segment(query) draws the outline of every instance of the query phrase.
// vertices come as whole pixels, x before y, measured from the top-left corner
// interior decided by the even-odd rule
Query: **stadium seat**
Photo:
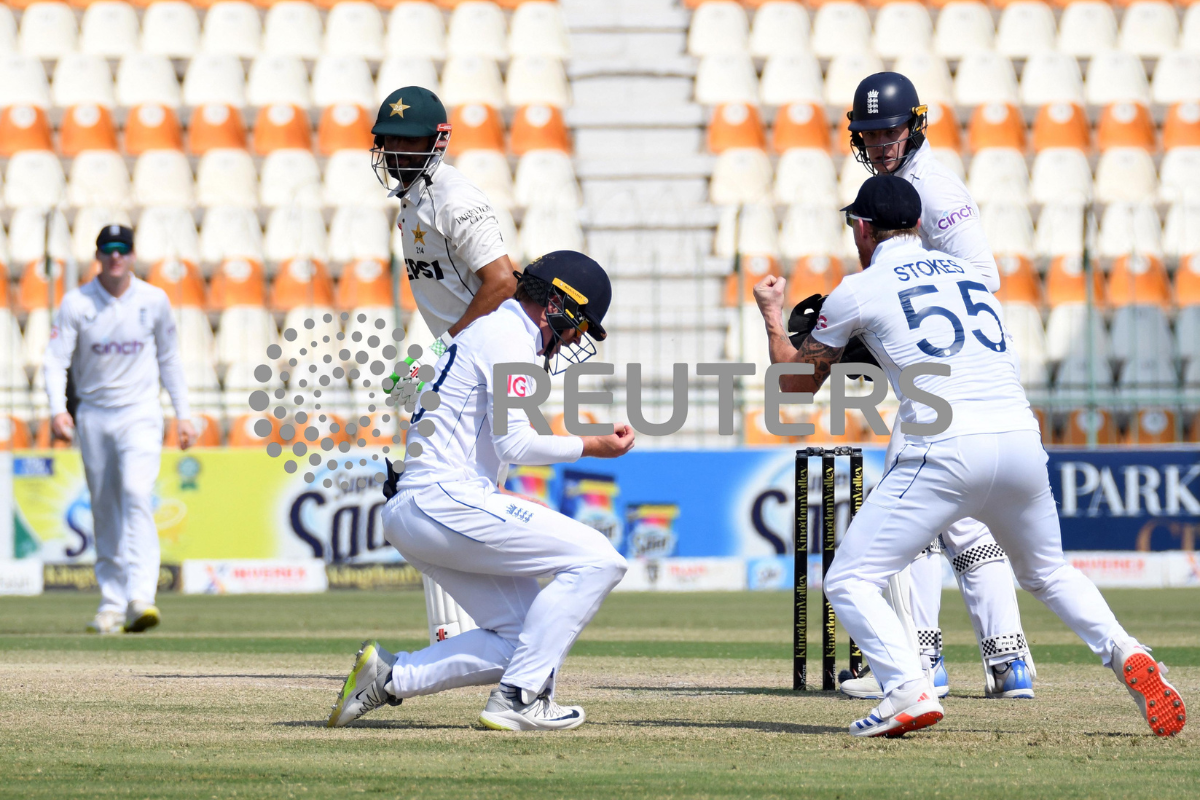
[[[1039,257],[1050,258],[1061,256],[1080,256],[1082,251],[1084,213],[1082,200],[1046,204],[1039,216],[1035,234],[1035,252]]]
[[[994,294],[1003,303],[1023,303],[1034,307],[1042,305],[1042,295],[1041,286],[1035,273],[1030,257],[1013,253],[1012,255],[997,255],[996,259],[1001,279],[1001,289]]]
[[[1068,306],[1086,303],[1088,290],[1081,256],[1060,256],[1053,259],[1047,272],[1045,287],[1047,301],[1053,310],[1063,306]],[[1101,273],[1093,260],[1092,265],[1092,302],[1099,308],[1107,305]]]
[[[15,153],[24,150],[49,150],[53,148],[50,125],[45,111],[35,106],[25,105],[11,105],[0,110],[0,157],[9,158]]]
[[[1140,147],[1112,147],[1102,154],[1097,165],[1094,188],[1096,201],[1103,203],[1152,201],[1156,194],[1157,182],[1153,160],[1148,151]]]
[[[1141,60],[1133,54],[1119,51],[1105,51],[1094,55],[1090,60],[1085,83],[1085,97],[1088,103],[1094,105],[1105,105],[1118,102],[1134,102],[1149,106],[1150,101],[1149,88]]]
[[[322,112],[318,126],[317,139],[318,151],[321,156],[329,156],[336,151],[346,149],[371,149],[375,138],[369,133],[375,119],[362,108],[353,104],[334,104],[326,107]]]
[[[839,174],[839,190],[838,205],[843,206],[853,202],[861,185],[871,176],[864,167],[853,158],[845,158],[842,162]]]
[[[0,55],[0,109],[15,105],[29,105],[45,109],[51,106],[49,86],[44,69],[40,61],[34,58],[10,53]]]
[[[183,150],[182,130],[177,116],[171,109],[159,104],[145,104],[131,108],[126,116],[124,136],[124,150],[130,156],[139,156],[150,150]]]
[[[200,24],[195,9],[190,3],[179,0],[160,0],[149,5],[143,13],[140,50],[144,53],[172,58],[191,58],[200,48]]]
[[[1185,258],[1200,251],[1200,205],[1189,203],[1179,202],[1171,205],[1167,212],[1162,236],[1163,252],[1167,258]]]
[[[1048,4],[1035,0],[1016,0],[1005,5],[1001,14],[996,34],[995,45],[996,51],[1010,58],[1027,58],[1038,53],[1053,51],[1056,45],[1057,28],[1054,13]]]
[[[139,27],[136,11],[129,3],[110,0],[99,0],[90,4],[83,13],[80,26],[79,49],[82,53],[113,58],[118,58],[129,52],[138,49]]]
[[[440,94],[440,86],[437,70],[432,59],[423,56],[417,57],[391,56],[381,64],[375,86],[375,99],[380,105],[391,92],[398,88],[413,85],[428,89],[436,94]]]
[[[477,56],[496,61],[502,61],[508,58],[506,28],[503,12],[493,3],[467,0],[456,6],[450,17],[446,42],[447,52],[451,58],[469,56]]]
[[[1062,435],[1055,437],[1055,444],[1081,446],[1089,443],[1089,434],[1093,434],[1097,444],[1104,445],[1117,444],[1118,438],[1115,420],[1111,411],[1104,409],[1077,409],[1070,412]]]
[[[382,17],[375,4],[368,2],[337,2],[329,12],[326,21],[323,50],[327,55],[356,57],[373,60],[381,60],[384,55],[384,26]]]
[[[77,31],[74,13],[65,2],[34,2],[27,6],[22,14],[18,42],[20,53],[25,56],[42,59],[56,59],[74,52],[77,44]]]
[[[778,222],[770,202],[763,202],[737,206],[722,206],[714,240],[714,254],[723,258],[730,258],[739,253],[743,256],[765,256],[773,259],[779,254],[778,235]],[[737,305],[736,294],[730,296],[727,305]],[[739,302],[753,302],[753,297],[748,297]],[[777,262],[772,268],[779,275]],[[754,282],[761,279],[761,274]]]
[[[779,204],[832,205],[837,204],[837,173],[833,162],[825,148],[791,148],[782,155],[778,162],[774,190],[774,198]]]
[[[458,169],[473,183],[484,191],[493,206],[512,208],[515,204],[512,185],[512,176],[509,170],[507,159],[501,152],[487,150],[476,150],[463,153],[455,161],[454,166]]]
[[[1048,371],[1046,361],[1046,343],[1041,318],[1036,304],[1028,301],[1001,300],[1003,307],[1004,327],[1012,337],[1014,348],[1019,361],[1022,386],[1033,389],[1045,389],[1048,385]],[[1002,275],[1002,290],[1005,279],[1009,276]]]
[[[1032,142],[1034,150],[1038,152],[1050,148],[1074,148],[1087,153],[1091,147],[1090,140],[1091,132],[1086,113],[1080,105],[1069,103],[1053,103],[1042,106],[1038,111],[1033,125]]]
[[[164,259],[153,264],[146,279],[148,283],[164,290],[167,294],[173,308],[192,307],[201,308],[206,306],[205,285],[198,268],[192,263],[178,259]]]
[[[1027,205],[1010,203],[995,203],[984,205],[981,210],[981,219],[987,239],[993,252],[998,255],[1016,255],[1031,258],[1034,254],[1034,228]]]
[[[378,258],[362,258],[347,264],[338,285],[335,304],[338,309],[349,309],[361,306],[387,306],[392,304],[392,284],[389,266],[386,260]]]
[[[16,450],[27,449],[32,446],[32,439],[28,423],[13,414],[8,414],[0,419],[0,450]],[[11,371],[15,372],[18,368],[15,364]]]
[[[823,58],[831,58],[842,53],[857,53],[871,51],[871,24],[865,8],[857,3],[832,0],[821,5],[816,11],[811,38],[812,52]]]
[[[1106,292],[1109,302],[1115,307],[1135,305],[1155,305],[1165,310],[1171,303],[1171,292],[1170,281],[1160,257],[1149,253],[1136,252],[1116,258],[1110,270]]]
[[[956,152],[962,149],[961,132],[953,107],[949,104],[938,102],[927,103],[927,117],[926,138],[933,150],[950,150]]]
[[[1168,444],[1181,440],[1176,437],[1176,420],[1174,411],[1163,408],[1143,408],[1136,409],[1129,422],[1127,430],[1120,436],[1120,443],[1125,445],[1136,444],[1140,445],[1151,444]]]
[[[223,312],[221,326],[218,336],[218,361],[225,363],[239,359],[230,357],[234,342],[223,344],[222,337],[226,336],[225,321],[229,310],[241,307],[252,307],[257,311],[265,311],[265,296],[264,272],[261,262],[246,258],[226,258],[214,271],[210,288],[210,307]],[[274,325],[270,324],[270,330],[274,334]]]
[[[741,54],[747,52],[749,28],[747,16],[742,6],[732,0],[703,3],[692,15],[687,40],[687,53],[696,57],[723,54]]]
[[[230,398],[227,402],[227,407],[242,412],[231,420],[227,444],[230,448],[256,448],[261,450],[269,443],[274,442],[283,445],[290,445],[280,437],[281,421],[265,413],[245,413],[247,392],[238,392],[235,398]],[[261,420],[265,421],[270,425],[271,433],[266,436],[259,436],[255,429],[256,423]]]
[[[282,55],[263,55],[254,59],[250,68],[246,89],[246,100],[250,106],[259,107],[274,105],[292,105],[305,110],[310,104],[309,82],[307,72],[299,57]]]
[[[46,312],[49,300],[49,282],[45,275],[45,262],[39,258],[26,263],[19,281],[17,305],[18,310],[28,312],[39,311]],[[51,273],[54,284],[54,305],[59,306],[62,301],[64,264],[61,260],[54,258],[51,262]],[[28,347],[40,344],[43,348],[48,342],[48,329],[34,337],[31,330],[31,321],[27,319],[25,343]],[[40,352],[34,359],[26,361],[32,364],[42,364]]]
[[[843,220],[833,206],[824,204],[818,205],[797,205],[789,207],[782,224],[779,239],[781,252],[785,259],[794,260],[811,256],[834,256],[840,252]]]
[[[1073,359],[1082,359],[1082,367],[1086,372],[1086,363],[1089,310],[1082,300],[1052,306],[1047,321],[1046,330],[1047,356],[1050,361],[1057,363]],[[1104,325],[1103,315],[1097,310],[1092,310],[1090,314],[1091,322],[1092,352],[1096,361],[1107,361],[1110,352],[1109,337]],[[1109,381],[1100,381],[1102,385]]]
[[[1023,151],[1025,147],[1025,125],[1019,109],[1015,105],[1000,103],[988,103],[976,107],[969,124],[969,132],[968,139],[971,150],[977,152],[986,148],[1008,148]]]
[[[520,107],[514,112],[510,141],[510,151],[518,157],[535,150],[551,149],[570,153],[572,148],[569,136],[561,110],[552,106],[535,104]],[[451,146],[460,134],[457,125],[451,141]]]
[[[504,88],[499,69],[494,60],[476,55],[450,56],[443,69],[441,78],[442,90],[442,98],[449,107],[470,103],[479,103],[499,108],[505,106]]]
[[[221,433],[219,420],[213,414],[193,410],[191,421],[196,430],[196,438],[192,446],[201,447],[216,447],[221,445]],[[168,416],[165,421],[164,447],[173,448],[179,447],[178,432],[178,424],[176,419]]]
[[[171,206],[189,209],[194,203],[193,178],[187,157],[179,150],[146,150],[138,158],[134,169],[133,182],[133,202],[139,206]]]
[[[771,165],[764,151],[751,148],[729,149],[717,157],[714,164],[710,189],[710,202],[716,205],[731,205],[760,202],[766,199],[770,192],[772,173]]]
[[[1070,3],[1063,11],[1059,23],[1058,51],[1073,56],[1092,56],[1115,48],[1117,43],[1117,25],[1112,6],[1102,0],[1078,0]]]
[[[955,81],[955,100],[957,104],[971,107],[985,103],[1006,103],[1013,104],[1018,102],[1016,78],[1011,63],[1007,58],[992,51],[980,51],[966,54],[960,61]]]
[[[379,184],[371,166],[371,153],[366,150],[343,150],[335,153],[327,160],[324,171],[323,196],[323,205],[335,207],[351,206],[370,207],[382,207],[390,202]]]
[[[513,188],[513,194],[516,204],[522,208],[540,204],[554,204],[566,208],[578,208],[581,202],[570,155],[558,150],[539,150],[529,152],[520,158],[517,166]]]
[[[1160,169],[1162,178],[1159,189],[1159,202],[1170,203],[1182,201],[1193,202],[1200,200],[1200,148],[1192,147],[1178,147],[1168,151],[1163,158]]]
[[[1175,48],[1179,32],[1178,20],[1173,4],[1160,0],[1139,0],[1131,3],[1123,14],[1118,41],[1118,48],[1141,57],[1155,57],[1163,55]]]
[[[181,105],[181,88],[168,56],[146,53],[132,53],[121,59],[118,69],[115,90],[116,105],[127,108],[149,104],[158,104],[174,110]]]
[[[778,260],[774,255],[742,253],[739,260],[740,272],[729,273],[726,277],[722,303],[725,307],[734,308],[743,303],[753,306],[754,302],[753,287],[768,275],[780,276],[781,272]],[[769,227],[774,235],[774,217],[772,212]],[[740,300],[738,292],[739,282],[742,290]],[[717,237],[721,239],[721,231],[719,227]],[[752,208],[748,206],[745,210]]]
[[[829,126],[826,120],[823,107],[819,103],[805,102],[788,103],[777,112],[772,133],[772,144],[776,152],[783,153],[793,148],[828,150],[830,146]]]
[[[1137,253],[1161,259],[1163,252],[1160,220],[1151,202],[1110,202],[1104,209],[1096,245],[1099,257],[1109,259]]]
[[[386,51],[391,56],[420,57],[441,60],[446,59],[445,28],[441,12],[431,2],[402,2],[395,5],[389,15],[387,30]]]
[[[141,264],[152,264],[166,260],[185,260],[194,264],[199,261],[199,250],[197,233],[190,209],[174,206],[144,208],[135,230],[135,248]]]
[[[328,239],[324,221],[319,208],[296,206],[274,209],[269,215],[264,237],[264,253],[268,262],[283,265],[294,260],[312,259],[323,264],[328,261]]]
[[[1097,128],[1097,143],[1101,152],[1116,147],[1136,147],[1152,152],[1156,149],[1154,123],[1148,110],[1142,105],[1131,103],[1115,103],[1103,109]]]
[[[1086,155],[1082,151],[1072,148],[1047,148],[1037,154],[1032,165],[1030,186],[1032,199],[1038,203],[1084,203],[1092,198],[1092,177]]]
[[[934,40],[934,52],[946,58],[963,58],[992,50],[994,31],[991,13],[985,4],[978,2],[956,2],[947,3],[939,12],[936,34]]]
[[[707,129],[707,142],[709,151],[718,154],[734,147],[744,147],[765,149],[766,145],[764,127],[755,107],[740,103],[717,105],[713,110]]]
[[[584,239],[577,215],[573,209],[565,208],[555,205],[535,205],[526,210],[520,232],[520,240],[526,261],[533,260],[549,252],[566,249],[571,250],[584,250]]]
[[[764,67],[760,89],[762,102],[768,106],[780,106],[798,103],[824,104],[824,85],[819,62],[810,52],[770,56]],[[738,101],[754,104],[753,100]]]
[[[83,273],[85,266],[93,262],[96,249],[95,242],[99,231],[104,227],[111,224],[131,225],[130,217],[125,210],[96,207],[85,207],[77,211],[73,222],[70,247],[70,254],[77,262],[81,273],[79,283],[85,283]]]
[[[390,258],[389,239],[392,226],[384,209],[366,204],[358,206],[346,204],[335,209],[330,226],[328,243],[329,257],[333,263],[353,262],[359,259],[381,259],[386,261]]]
[[[213,148],[203,153],[197,166],[196,203],[205,208],[216,206],[232,206],[252,208],[258,204],[258,182],[253,160],[245,149]]]
[[[1186,51],[1173,51],[1160,56],[1154,70],[1151,88],[1151,95],[1155,103],[1167,105],[1183,102],[1193,102],[1200,101],[1200,54]]]
[[[263,160],[261,178],[261,204],[271,209],[294,206],[317,207],[321,206],[321,180],[319,167],[310,150],[293,148],[274,151]]]
[[[321,261],[310,258],[297,257],[288,260],[282,264],[272,283],[270,296],[269,307],[276,311],[306,310],[312,306],[331,307],[333,303],[333,284]],[[285,327],[295,327],[295,321],[285,322]]]
[[[920,98],[927,106],[936,103],[953,103],[953,83],[945,59],[933,53],[922,53],[910,52],[902,55],[896,60],[894,69],[910,78],[917,90]]]
[[[193,107],[214,103],[228,105],[240,110],[245,104],[244,72],[238,57],[232,54],[202,52],[190,61],[185,73],[182,91],[183,105]]]
[[[252,4],[243,0],[222,0],[211,5],[205,13],[201,49],[202,53],[231,55],[243,58],[254,58],[260,51],[262,34],[259,13]]]
[[[14,273],[34,261],[41,263],[47,253],[47,235],[46,231],[47,217],[52,217],[49,240],[49,251],[52,259],[65,261],[71,254],[71,238],[65,215],[61,210],[48,215],[45,207],[24,207],[13,210],[8,233],[9,254]],[[45,306],[45,286],[43,281],[41,295]],[[27,311],[30,306],[20,306]]]
[[[353,103],[368,109],[377,107],[375,100],[376,93],[369,66],[364,59],[354,56],[332,56],[326,55],[317,60],[313,71],[312,82],[312,101],[314,106],[321,109],[337,103]]]
[[[978,203],[1027,203],[1029,199],[1029,179],[1022,151],[1013,148],[993,147],[979,150],[972,159],[968,185],[971,194]]]
[[[933,26],[929,13],[923,4],[909,0],[901,2],[891,2],[883,6],[876,14],[873,48],[882,58],[895,58],[907,52],[927,52],[931,50]]]
[[[260,107],[254,127],[254,150],[259,155],[265,156],[282,149],[296,149],[311,150],[312,139],[308,116],[301,108],[293,105],[278,104]]]
[[[17,27],[12,9],[7,4],[0,8],[0,51],[9,52],[16,50],[17,46]]]
[[[797,2],[765,2],[755,11],[748,46],[749,53],[754,57],[767,59],[778,56],[806,54],[810,52],[810,23],[807,11]]]
[[[60,153],[67,157],[73,157],[86,150],[117,150],[118,146],[116,131],[109,109],[89,103],[68,108],[62,119],[60,131]]]
[[[61,109],[84,104],[97,104],[110,109],[114,104],[114,98],[112,77],[106,60],[102,56],[77,53],[72,53],[60,57],[54,69],[51,86],[52,103]]]
[[[317,7],[311,3],[294,0],[284,0],[271,5],[266,14],[262,42],[262,51],[267,54],[316,59],[321,53],[323,25]]]
[[[65,180],[61,164],[55,155],[48,151],[31,150],[16,153],[9,159],[5,174],[4,187],[4,202],[9,208],[32,207],[46,208],[57,205],[64,197]]]
[[[825,84],[825,103],[837,107],[849,107],[853,101],[855,91],[861,80],[872,74],[883,71],[883,64],[879,57],[870,51],[857,53],[844,53],[833,58],[827,72]]]
[[[558,59],[544,56],[527,56],[517,55],[509,62],[506,86],[506,97],[508,106],[520,106],[532,104],[542,104],[562,108],[568,107],[571,103],[570,89],[562,64]]]
[[[1046,51],[1032,54],[1027,60],[1022,75],[1020,91],[1021,103],[1028,107],[1041,107],[1051,104],[1067,104],[1082,105],[1084,101],[1083,80],[1075,57],[1064,53]]]
[[[1176,354],[1188,364],[1200,363],[1200,305],[1192,304],[1180,308],[1176,318]]]
[[[788,276],[786,304],[794,305],[814,293],[828,294],[839,284],[843,276],[842,262],[838,257],[822,254],[798,256],[792,263]]]
[[[202,156],[213,150],[236,149],[244,150],[246,146],[246,136],[240,113],[232,107],[224,104],[208,104],[193,111],[188,129],[188,150],[193,154]]]
[[[745,103],[757,106],[759,101],[757,76],[752,61],[747,54],[724,54],[704,57],[700,59],[695,82],[695,101],[705,105],[716,105],[726,103]]]

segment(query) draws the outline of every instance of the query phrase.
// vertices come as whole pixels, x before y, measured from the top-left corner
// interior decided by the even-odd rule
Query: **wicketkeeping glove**
[[[818,322],[825,297],[819,294],[813,294],[803,300],[793,309],[788,322],[789,338],[793,346],[798,350]],[[851,338],[843,352],[840,361],[844,363],[868,363],[878,367],[878,363],[872,354],[859,337]],[[859,375],[849,375],[853,379],[858,379]]]

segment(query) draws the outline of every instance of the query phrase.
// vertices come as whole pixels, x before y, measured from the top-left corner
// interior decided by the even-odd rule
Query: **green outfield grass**
[[[362,638],[377,638],[395,650],[425,644],[423,596],[415,592],[282,597],[162,597],[164,625],[149,635],[99,638],[78,633],[93,611],[97,596],[70,594],[0,599],[0,797],[530,797],[897,797],[1194,797],[1200,784],[1200,737],[1193,726],[1172,741],[1153,738],[1123,689],[1065,627],[1023,593],[1022,610],[1039,669],[1037,701],[985,701],[974,640],[957,592],[944,597],[943,627],[953,689],[942,724],[897,741],[856,741],[843,731],[872,705],[816,692],[790,692],[790,594],[613,595],[581,638],[561,674],[559,699],[585,706],[590,721],[577,731],[558,734],[504,734],[482,730],[475,722],[489,689],[464,689],[380,710],[348,729],[326,730],[323,721]],[[1200,591],[1106,591],[1118,617],[1172,667],[1171,679],[1200,714]]]

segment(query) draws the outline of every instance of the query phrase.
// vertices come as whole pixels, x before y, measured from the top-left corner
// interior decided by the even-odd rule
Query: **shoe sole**
[[[586,718],[582,716],[576,720],[572,720],[571,724],[559,727],[545,727],[534,724],[525,723],[490,712],[484,711],[479,718],[480,723],[490,730],[505,731],[555,731],[570,730],[581,726]]]
[[[155,608],[150,608],[145,611],[132,622],[128,623],[124,626],[124,631],[128,633],[138,633],[143,632],[158,625],[161,619],[159,611]]]
[[[1142,696],[1145,700],[1146,721],[1156,736],[1166,737],[1178,734],[1186,725],[1186,710],[1182,699],[1174,688],[1163,679],[1162,671],[1152,657],[1143,652],[1136,652],[1127,658],[1124,664],[1122,677],[1128,689]]]
[[[352,693],[357,687],[356,677],[365,665],[365,655],[367,651],[373,644],[371,640],[366,640],[360,645],[360,649],[357,653],[351,670],[344,682],[342,689],[332,708],[326,726],[329,728],[340,727],[352,721],[348,720],[344,723],[339,723],[339,719],[347,701]]]
[[[895,718],[901,723],[898,727],[892,728],[879,734],[887,738],[895,738],[900,737],[910,732],[932,726],[943,719],[944,713],[940,711],[930,711],[914,716],[903,714],[899,715]]]
[[[989,699],[1034,699],[1035,695],[1033,689],[1019,689],[995,694],[985,695]]]

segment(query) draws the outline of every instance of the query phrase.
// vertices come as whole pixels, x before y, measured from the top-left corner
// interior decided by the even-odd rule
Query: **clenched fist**
[[[767,318],[781,319],[786,287],[786,279],[772,275],[768,275],[754,287],[753,293],[757,304],[762,314]]]

